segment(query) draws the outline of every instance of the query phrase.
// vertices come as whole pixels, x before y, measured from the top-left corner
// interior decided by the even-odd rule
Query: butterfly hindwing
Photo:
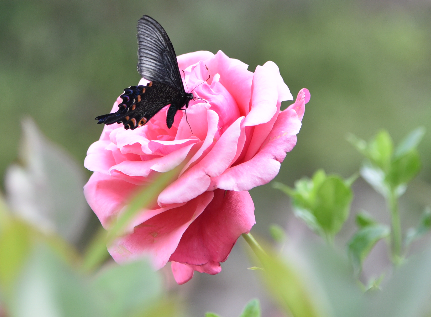
[[[168,104],[175,105],[174,101],[181,99],[179,92],[176,89],[164,84],[155,82],[151,82],[146,86],[133,86],[126,88],[124,94],[121,95],[123,102],[119,104],[119,108],[117,112],[95,117],[101,123],[110,124],[117,123],[123,123],[126,129],[134,129],[145,124],[163,108]],[[168,125],[169,129],[172,126],[173,120],[172,118],[172,123]],[[169,114],[167,121],[171,121]],[[172,116],[176,116],[174,112]]]

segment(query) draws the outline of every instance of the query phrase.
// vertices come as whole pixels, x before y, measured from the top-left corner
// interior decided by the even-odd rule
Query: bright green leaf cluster
[[[390,237],[392,261],[396,264],[400,262],[403,257],[403,236],[398,207],[398,199],[405,191],[409,182],[419,173],[421,166],[420,158],[417,148],[425,132],[425,128],[421,127],[416,129],[404,138],[398,146],[394,148],[393,142],[387,131],[382,130],[367,143],[367,142],[350,135],[348,139],[366,159],[360,171],[362,177],[378,192],[383,195],[387,202],[391,217],[391,222]],[[349,250],[356,264],[362,263],[363,259],[375,243],[380,239],[387,236],[387,227],[375,225],[361,228],[350,241]],[[404,243],[407,247],[415,237],[420,236],[425,229],[430,228],[426,224],[427,215],[424,215],[422,223],[417,230],[411,231]]]
[[[359,139],[352,135],[348,136],[348,141],[356,147],[358,151],[364,155],[367,159],[361,169],[361,176],[380,193],[387,198],[393,193],[398,197],[404,193],[407,183],[416,176],[420,169],[421,165],[417,147],[421,140],[425,132],[425,128],[421,127],[413,131],[394,149],[393,141],[387,131],[382,130],[373,138],[369,142]]]
[[[348,254],[357,277],[362,271],[362,264],[378,241],[384,240],[388,243],[393,264],[398,265],[403,262],[408,246],[431,230],[431,209],[426,209],[416,227],[409,229],[403,242],[403,235],[398,204],[398,198],[405,190],[407,185],[420,170],[420,160],[417,148],[425,132],[424,128],[418,128],[409,134],[399,145],[395,147],[391,138],[386,131],[381,131],[368,142],[350,135],[349,140],[366,159],[360,171],[361,176],[378,192],[385,197],[391,218],[391,224],[379,223],[369,214],[361,212],[356,215],[356,222],[358,229],[349,240],[347,244]],[[292,198],[293,211],[297,217],[301,219],[314,231],[331,243],[349,215],[350,204],[353,196],[351,186],[356,177],[344,180],[335,175],[326,175],[324,171],[318,170],[310,180],[305,178],[296,182],[294,189],[279,183],[275,183],[274,187],[280,189]],[[381,278],[369,281],[365,289],[375,288],[379,285]],[[271,229],[271,234],[277,238],[280,234]]]
[[[280,183],[275,183],[274,187],[279,189],[292,197],[293,204],[293,208],[295,215],[305,221],[308,226],[317,233],[331,240],[341,228],[348,217],[351,202],[353,198],[353,194],[350,186],[354,179],[344,180],[338,176],[334,175],[326,175],[323,170],[319,170],[313,175],[312,179],[301,179],[295,183],[295,189],[292,189]]]

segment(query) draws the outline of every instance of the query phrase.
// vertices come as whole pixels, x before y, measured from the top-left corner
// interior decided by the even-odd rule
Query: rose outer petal
[[[94,172],[99,172],[108,174],[109,168],[116,164],[116,162],[112,154],[112,152],[106,149],[110,145],[110,141],[96,141],[88,148],[87,155],[84,161],[84,166],[88,169]]]
[[[255,223],[254,209],[254,205],[250,195],[247,191],[243,192],[239,192],[215,190],[213,199],[202,214],[187,228],[170,260],[177,262],[200,266],[203,272],[214,274],[219,273],[214,271],[214,264],[225,261],[235,243],[241,234],[249,232]]]
[[[305,104],[309,103],[310,98],[310,94],[308,90],[309,89],[303,88],[298,93],[296,100],[294,104],[290,105],[288,109],[294,109],[297,114],[301,121],[302,120],[305,110]]]
[[[177,284],[181,285],[187,282],[193,277],[194,269],[190,266],[186,264],[176,262],[172,261],[171,264],[171,268],[174,278],[177,283]]]
[[[292,150],[296,143],[296,136],[301,126],[301,122],[293,109],[287,109],[280,113],[272,130],[264,144],[258,153],[250,160],[235,166],[228,169],[221,175],[212,179],[213,185],[220,189],[240,191],[249,190],[253,188],[267,183],[273,179],[279,172],[280,166],[286,155],[286,153]]]
[[[84,187],[84,194],[87,202],[99,219],[103,227],[105,228],[109,227],[112,218],[115,217],[128,202],[130,197],[137,188],[137,186],[102,173],[95,172]]]
[[[221,272],[221,267],[219,263],[210,262],[206,264],[200,266],[194,265],[190,265],[172,261],[171,264],[171,269],[174,276],[176,282],[181,285],[189,281],[193,276],[195,270],[201,273],[205,273],[213,275],[217,274]]]
[[[189,201],[187,204],[158,213],[153,217],[147,220],[134,228],[134,232],[124,237],[117,239],[109,248],[109,252],[116,262],[120,263],[149,255],[153,262],[155,268],[158,269],[164,266],[168,261],[171,255],[175,250],[184,232],[190,225],[205,209],[214,197],[214,192],[206,192],[196,198]]]

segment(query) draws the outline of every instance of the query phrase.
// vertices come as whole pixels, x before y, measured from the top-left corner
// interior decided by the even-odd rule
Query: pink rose
[[[109,252],[118,263],[150,254],[156,268],[160,268],[170,261],[175,280],[180,284],[187,282],[193,275],[194,271],[216,274],[221,271],[220,262],[225,261],[239,236],[250,231],[255,222],[253,202],[248,192],[251,188],[268,183],[276,176],[286,155],[296,145],[296,135],[300,129],[305,106],[310,96],[307,89],[301,90],[295,103],[285,110],[280,112],[281,101],[292,100],[292,95],[280,76],[278,67],[271,61],[257,67],[254,73],[247,70],[247,65],[238,60],[229,58],[220,51],[215,55],[209,52],[196,52],[178,56],[179,67],[185,78],[184,82],[186,91],[193,91],[196,100],[191,102],[185,116],[183,111],[178,111],[171,129],[166,127],[166,115],[168,107],[164,108],[144,126],[133,130],[126,130],[119,124],[105,126],[100,139],[89,147],[84,166],[94,172],[84,189],[87,201],[105,228],[109,228],[111,221],[127,204],[130,197],[139,186],[151,185],[149,179],[158,173],[166,172],[181,164],[185,164],[180,176],[159,195],[157,208],[143,211],[131,225],[132,229],[109,247]],[[117,110],[119,98],[114,104],[112,112]],[[147,83],[143,78],[139,84]]]

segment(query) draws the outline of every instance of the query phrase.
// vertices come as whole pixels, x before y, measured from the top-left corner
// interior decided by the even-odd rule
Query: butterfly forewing
[[[176,55],[172,44],[166,32],[160,24],[151,17],[144,15],[138,22],[137,28],[138,48],[138,65],[137,69],[141,76],[148,80],[163,83],[174,87],[184,93],[184,88],[178,66]]]
[[[150,81],[147,86],[131,86],[125,89],[121,96],[122,100],[116,112],[96,117],[99,123],[109,124],[118,123],[122,123],[126,129],[134,129],[145,124],[164,107],[170,104],[166,119],[166,123],[169,129],[173,125],[176,112],[183,107],[188,107],[189,101],[193,99],[193,93],[186,93],[184,87],[178,66],[177,59],[173,46],[167,34],[161,25],[149,16],[144,15],[138,22],[138,31],[137,35],[138,41],[138,71],[142,77]]]

